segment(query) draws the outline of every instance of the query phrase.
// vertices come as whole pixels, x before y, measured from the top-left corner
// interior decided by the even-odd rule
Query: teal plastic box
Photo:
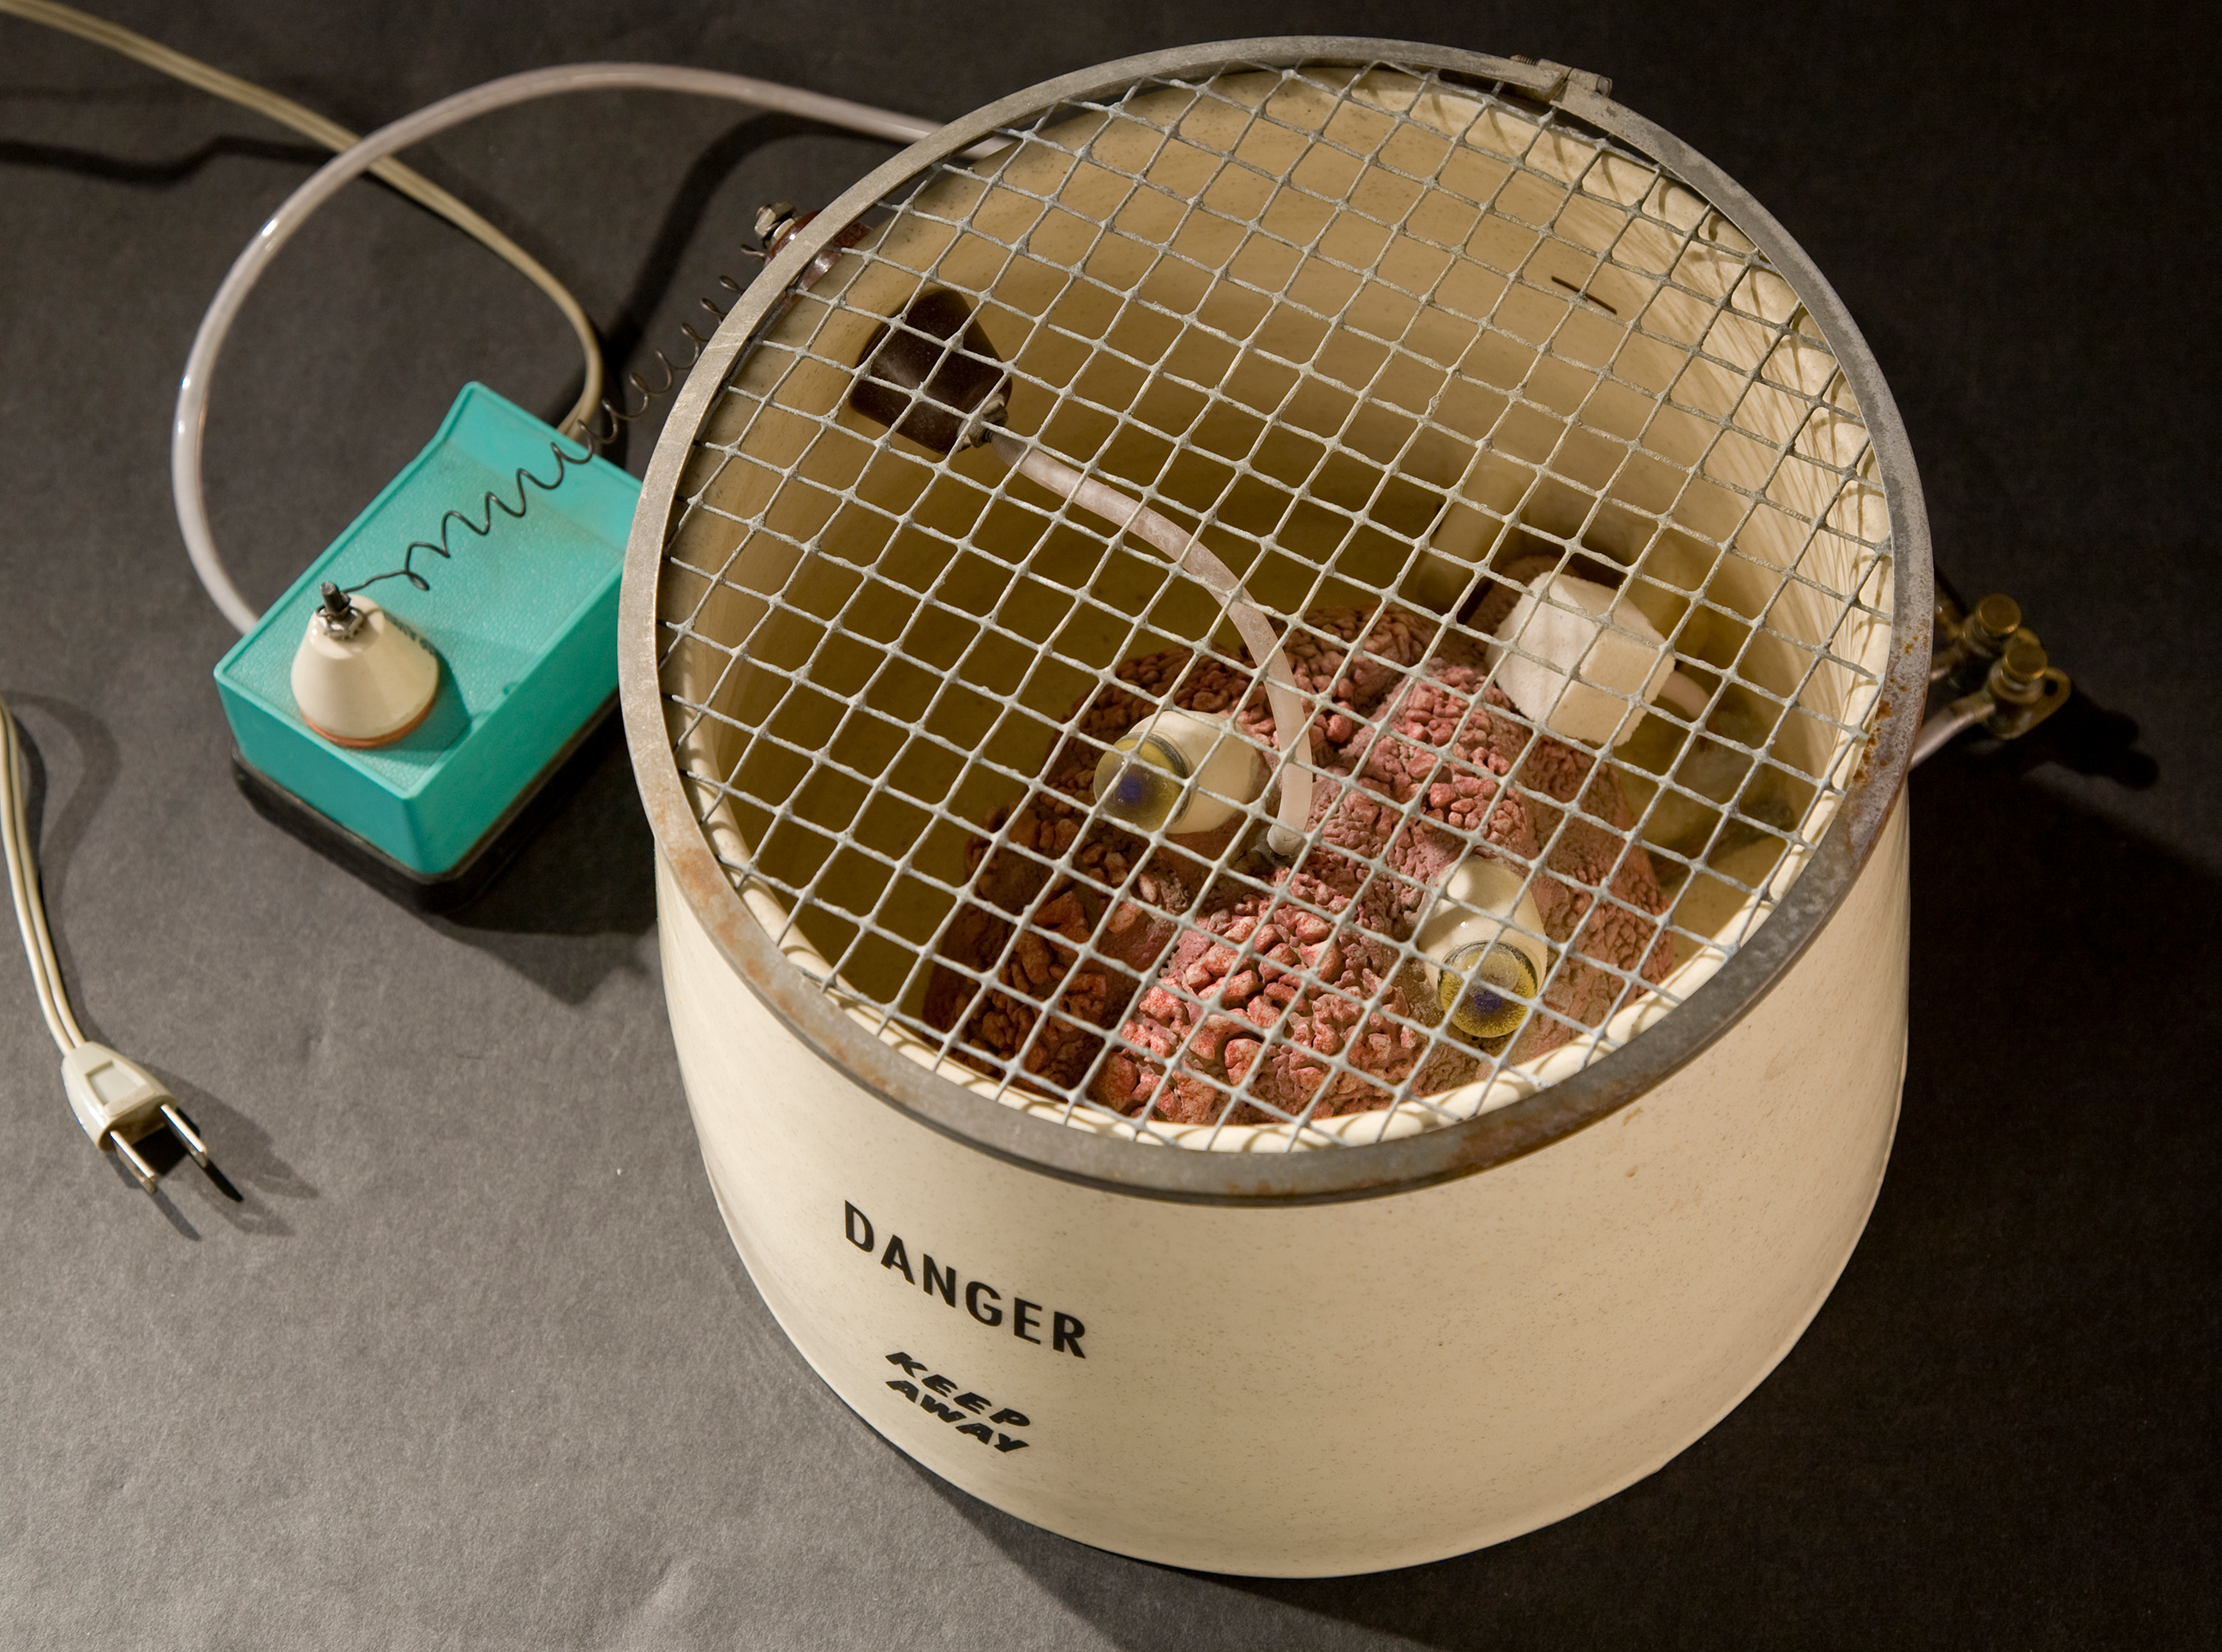
[[[616,619],[622,562],[639,484],[602,458],[558,466],[555,430],[476,382],[463,388],[430,445],[393,480],[219,663],[214,675],[241,759],[250,769],[422,881],[448,876],[493,835],[612,699],[616,687]],[[325,580],[346,588],[405,563],[429,583],[422,591],[404,577],[381,579],[365,593],[421,635],[440,656],[438,698],[423,724],[399,743],[373,751],[341,749],[313,733],[297,713],[290,687],[291,664]],[[446,522],[447,559],[412,541],[439,544],[449,510],[492,526],[484,537],[455,522]],[[487,493],[514,507],[523,493],[521,518],[484,502]]]

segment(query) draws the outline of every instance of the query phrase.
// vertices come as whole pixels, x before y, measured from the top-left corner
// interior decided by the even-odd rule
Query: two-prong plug
[[[116,1153],[143,1190],[153,1195],[160,1173],[137,1146],[148,1136],[166,1129],[190,1157],[214,1177],[217,1173],[198,1130],[161,1083],[132,1060],[102,1045],[88,1041],[68,1052],[60,1065],[63,1082],[71,1107],[86,1134],[101,1150]]]

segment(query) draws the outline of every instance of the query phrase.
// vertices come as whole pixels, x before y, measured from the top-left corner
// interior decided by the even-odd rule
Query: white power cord
[[[88,1042],[76,1021],[63,982],[46,914],[36,869],[33,837],[25,802],[28,783],[15,723],[3,699],[0,700],[0,839],[4,839],[5,857],[15,910],[41,1012],[54,1042],[65,1055]]]
[[[746,76],[672,66],[617,63],[591,63],[554,66],[509,76],[459,92],[377,130],[328,162],[280,205],[235,261],[202,320],[181,380],[173,430],[172,474],[175,511],[194,566],[211,599],[242,634],[260,618],[234,586],[222,561],[208,518],[200,474],[205,420],[215,362],[238,311],[270,261],[320,206],[349,181],[399,149],[494,110],[564,93],[615,89],[662,90],[728,99],[897,141],[913,141],[938,129],[933,122]]]
[[[198,1131],[166,1087],[139,1065],[85,1036],[70,1003],[47,918],[28,809],[26,767],[12,713],[0,699],[0,844],[3,844],[11,896],[39,1003],[51,1035],[62,1054],[61,1076],[73,1112],[90,1139],[104,1151],[116,1153],[143,1189],[153,1194],[160,1172],[138,1146],[149,1135],[164,1130],[228,1191]]]
[[[199,472],[209,391],[218,351],[243,301],[271,258],[316,209],[350,179],[368,170],[480,240],[554,299],[579,340],[584,360],[584,387],[562,428],[581,431],[601,399],[604,374],[599,340],[581,305],[544,267],[472,209],[390,156],[410,144],[494,109],[565,92],[623,88],[666,90],[729,99],[902,143],[933,132],[935,122],[746,77],[675,66],[619,64],[562,66],[505,78],[449,97],[363,138],[304,107],[124,28],[50,0],[0,0],[0,11],[86,39],[271,118],[341,152],[280,206],[235,262],[200,324],[180,386],[173,437],[173,484],[179,524],[197,572],[215,604],[242,633],[260,618],[232,584],[212,538]],[[232,1197],[239,1197],[217,1170],[197,1129],[166,1088],[143,1067],[84,1034],[69,1001],[45,910],[28,808],[24,759],[11,713],[0,700],[0,826],[13,904],[41,1010],[59,1050],[65,1090],[79,1124],[100,1149],[116,1153],[150,1195],[161,1171],[139,1150],[147,1138],[164,1130]]]
[[[67,33],[120,53],[303,134],[336,152],[346,150],[358,141],[358,134],[296,103],[122,27],[51,0],[0,0],[0,15],[10,15]],[[602,398],[605,372],[597,332],[581,305],[562,283],[514,241],[455,196],[398,161],[386,159],[372,169],[379,178],[470,235],[516,268],[553,300],[578,339],[583,356],[583,384],[580,397],[564,422],[564,429],[583,425]]]
[[[581,303],[545,267],[468,205],[391,156],[411,144],[497,108],[573,91],[614,89],[663,90],[734,101],[899,143],[913,142],[937,130],[937,122],[753,78],[672,66],[603,64],[563,66],[510,76],[452,96],[363,138],[297,103],[129,30],[53,0],[0,0],[0,15],[14,16],[83,38],[264,116],[341,153],[278,210],[237,261],[201,324],[180,389],[173,442],[173,493],[180,527],[197,573],[211,600],[241,633],[251,630],[260,614],[237,591],[214,543],[201,484],[200,461],[210,380],[217,352],[244,298],[271,256],[341,185],[367,170],[466,231],[515,267],[554,301],[577,337],[583,356],[582,391],[558,429],[581,435],[603,396],[605,369],[596,330]]]

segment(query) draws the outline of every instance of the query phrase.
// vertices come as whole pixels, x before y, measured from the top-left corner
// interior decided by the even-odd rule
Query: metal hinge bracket
[[[1533,92],[1541,102],[1557,104],[1569,96],[1585,93],[1600,97],[1609,97],[1613,82],[1609,78],[1547,60],[1537,60],[1515,55],[1510,60],[1532,66],[1550,78]]]

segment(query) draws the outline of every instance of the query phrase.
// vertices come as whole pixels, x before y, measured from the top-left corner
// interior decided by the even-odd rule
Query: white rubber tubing
[[[1268,844],[1276,854],[1293,856],[1302,845],[1312,803],[1312,775],[1301,757],[1309,723],[1281,640],[1221,558],[1162,514],[1031,444],[999,430],[990,432],[990,443],[1007,465],[1035,481],[1151,544],[1217,596],[1252,655],[1266,670],[1266,693],[1274,719],[1279,757],[1280,800]]]
[[[49,928],[40,886],[32,826],[28,813],[28,783],[12,715],[4,700],[0,700],[0,851],[4,851],[13,904],[42,1015],[57,1046],[66,1054],[87,1041],[73,1015]]]
[[[260,618],[230,579],[213,537],[201,478],[204,430],[214,369],[223,342],[245,300],[272,259],[317,210],[348,183],[392,153],[494,110],[559,94],[606,90],[659,90],[730,100],[907,145],[939,129],[936,122],[745,76],[681,66],[611,62],[558,66],[507,76],[453,95],[373,132],[327,162],[278,208],[235,261],[200,323],[181,379],[173,423],[171,458],[173,499],[179,524],[196,572],[211,600],[241,633],[250,631]]]

